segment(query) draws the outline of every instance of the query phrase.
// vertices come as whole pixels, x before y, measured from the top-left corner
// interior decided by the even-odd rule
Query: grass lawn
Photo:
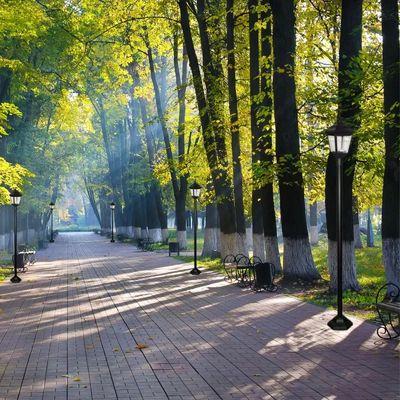
[[[0,252],[0,282],[4,281],[6,279],[11,276],[13,272],[12,265],[12,261],[10,260],[10,256],[5,252]]]
[[[382,285],[386,283],[383,266],[381,244],[380,240],[375,239],[375,247],[369,248],[356,249],[357,275],[361,288],[360,292],[345,291],[343,297],[344,313],[351,315],[351,314],[367,320],[375,320],[377,317],[375,309],[375,297],[378,290]],[[277,277],[276,282],[279,287],[278,291],[287,294],[292,295],[305,301],[325,307],[336,309],[336,294],[329,293],[329,276],[327,266],[327,242],[326,239],[319,241],[319,245],[312,248],[314,260],[319,271],[322,279],[316,282],[310,283],[300,281],[288,282],[283,282],[281,277]],[[223,267],[220,260],[198,257],[198,264],[200,268],[205,268],[213,270],[217,272],[224,273]],[[188,263],[193,262],[193,256],[181,256],[175,258]]]

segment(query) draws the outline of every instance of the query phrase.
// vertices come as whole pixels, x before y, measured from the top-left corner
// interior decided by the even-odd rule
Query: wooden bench
[[[18,246],[17,257],[17,268],[22,272],[26,272],[28,268],[25,266],[29,265],[33,265],[36,261],[36,251],[32,249],[30,249],[25,245],[20,245]],[[13,255],[13,259],[14,261],[14,257]]]
[[[395,284],[389,282],[381,287],[378,291],[376,297],[376,308],[382,324],[377,330],[377,335],[383,339],[392,339],[400,336],[400,288]]]

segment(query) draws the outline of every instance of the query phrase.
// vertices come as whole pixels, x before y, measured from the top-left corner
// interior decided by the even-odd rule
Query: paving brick
[[[138,251],[130,245],[109,242],[96,234],[62,234],[46,249],[38,252],[38,261],[23,277],[19,286],[6,282],[0,286],[0,308],[5,311],[0,314],[0,400],[88,400],[169,399],[174,400],[257,399],[337,399],[399,399],[399,363],[394,341],[388,342],[377,339],[373,325],[352,317],[353,328],[345,332],[332,332],[325,324],[333,317],[331,312],[278,293],[255,294],[228,283],[218,274],[206,271],[196,277],[189,275],[191,267],[161,253]],[[135,347],[142,342],[146,347],[142,349]]]

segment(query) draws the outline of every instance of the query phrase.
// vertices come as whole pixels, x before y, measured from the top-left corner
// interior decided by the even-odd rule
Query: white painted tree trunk
[[[246,228],[246,232],[247,248],[250,249],[248,250],[253,249],[253,238],[252,227],[248,227],[250,228]]]
[[[182,250],[188,249],[187,248],[187,231],[185,230],[183,231],[177,231],[177,240],[179,245],[179,249]]]
[[[202,252],[202,256],[205,257],[210,257],[213,255],[213,251],[221,252],[219,251],[221,251],[220,246],[221,246],[220,239],[220,232],[219,228],[205,228],[204,235],[204,242]]]
[[[298,278],[309,281],[320,278],[320,276],[314,264],[312,256],[311,249],[308,238],[297,239],[287,238],[283,238],[284,243],[283,272],[285,278],[294,279]]]
[[[356,291],[360,290],[360,286],[357,279],[355,256],[354,242],[343,241],[342,248],[343,253],[342,270],[342,283],[343,291],[350,289]],[[336,241],[328,240],[328,266],[330,274],[330,289],[333,293],[337,291],[337,245]]]
[[[382,248],[386,278],[387,282],[391,282],[397,284],[400,288],[400,239],[399,238],[395,239],[382,239]]]
[[[0,251],[4,251],[6,250],[7,236],[8,235],[2,234],[4,235],[0,235]]]
[[[133,226],[127,226],[127,234],[129,238],[133,238],[134,236],[134,230]]]
[[[314,246],[318,244],[318,227],[319,226],[311,225],[309,229],[310,237],[310,243],[313,247]]]
[[[153,228],[148,230],[148,235],[149,239],[150,239],[154,242],[161,242],[162,240],[162,235],[161,228]]]
[[[162,241],[163,243],[167,243],[168,241],[169,236],[169,232],[168,229],[164,228],[165,229],[161,229]]]
[[[141,229],[141,239],[142,237],[144,239],[149,238],[149,233],[147,229]]]
[[[262,262],[265,262],[265,246],[264,235],[262,234],[254,234],[253,232],[252,236],[253,248],[253,256],[256,257],[260,258]]]
[[[271,262],[275,267],[275,272],[277,273],[281,273],[282,271],[279,250],[279,246],[278,241],[276,236],[272,236],[274,237],[266,237],[264,238],[265,242],[265,258],[266,262]]]
[[[142,232],[141,227],[139,227],[135,226],[134,228],[133,226],[133,235],[134,239],[140,239],[142,236]]]
[[[225,234],[221,232],[220,234],[221,242],[221,259],[225,259],[226,255],[233,254],[233,255],[240,254],[248,255],[246,239],[245,235],[241,235],[237,233]]]
[[[358,249],[363,247],[361,239],[361,236],[359,224],[355,224],[353,225],[354,239],[354,247]]]

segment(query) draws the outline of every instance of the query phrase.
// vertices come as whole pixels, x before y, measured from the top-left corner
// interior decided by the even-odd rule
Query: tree
[[[385,163],[382,208],[382,246],[385,271],[387,281],[400,285],[400,176],[400,131],[400,98],[399,89],[400,85],[399,70],[400,53],[399,48],[399,17],[398,2],[394,0],[381,0],[383,44],[383,70],[384,92],[384,111],[385,115],[384,126],[385,152]]]
[[[294,0],[273,0],[271,4],[273,19],[273,43],[274,65],[273,88],[276,131],[276,151],[277,157],[282,229],[284,244],[283,273],[287,279],[300,278],[308,280],[319,278],[319,274],[313,263],[306,222],[302,172],[300,168],[300,156],[298,126],[295,91],[294,67],[295,41],[295,23]]]
[[[361,49],[362,17],[362,0],[357,0],[351,3],[342,1],[340,47],[339,51],[338,102],[337,123],[343,122],[355,133],[360,126],[361,75],[359,58]],[[354,133],[348,156],[344,157],[343,166],[344,175],[343,180],[343,199],[342,203],[343,211],[343,290],[349,289],[358,290],[359,286],[356,274],[353,225],[353,195],[352,191],[355,166],[355,159],[359,142]],[[328,160],[326,174],[326,203],[328,238],[328,262],[330,273],[330,290],[335,291],[337,287],[336,277],[337,275],[336,244],[336,171],[334,155],[330,154]]]

